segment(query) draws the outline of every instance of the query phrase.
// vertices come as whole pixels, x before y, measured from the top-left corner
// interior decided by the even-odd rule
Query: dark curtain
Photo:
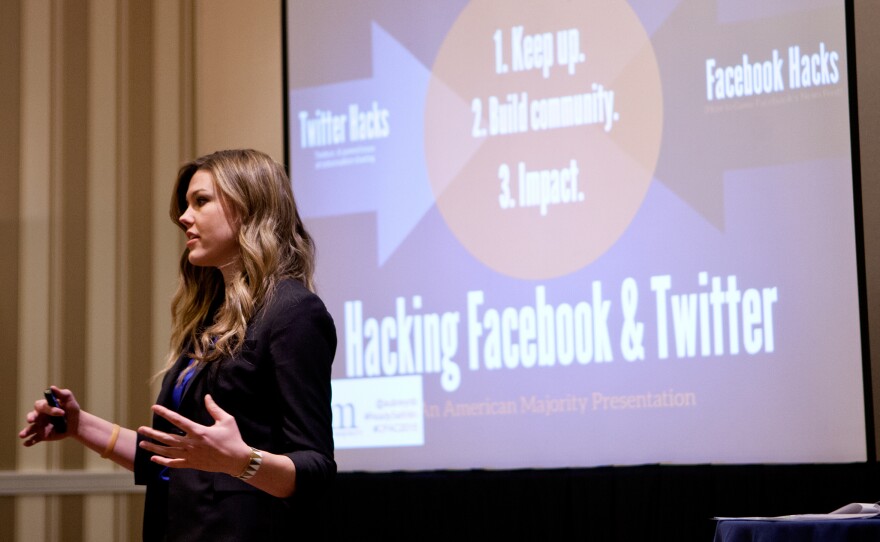
[[[630,542],[639,540],[712,541],[715,525],[714,516],[769,516],[800,513],[826,513],[850,502],[874,502],[880,500],[879,468],[876,463],[806,465],[705,465],[683,466],[654,465],[581,469],[500,471],[442,471],[415,473],[345,473],[338,475],[333,493],[329,535],[335,540],[577,540]]]

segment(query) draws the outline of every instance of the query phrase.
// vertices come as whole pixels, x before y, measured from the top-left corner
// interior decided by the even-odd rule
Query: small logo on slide
[[[420,446],[424,444],[424,414],[421,375],[391,377],[335,379],[331,381],[333,398],[332,406],[334,440],[336,449],[411,446]]]

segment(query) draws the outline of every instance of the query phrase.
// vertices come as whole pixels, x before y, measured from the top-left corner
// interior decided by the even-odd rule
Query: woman
[[[172,346],[150,428],[125,429],[82,410],[72,392],[52,386],[60,407],[53,408],[44,400],[37,401],[20,436],[26,445],[69,437],[134,472],[135,483],[147,486],[144,520],[144,540],[249,540],[296,539],[320,514],[326,502],[321,498],[335,474],[330,405],[330,372],[337,341],[333,321],[313,289],[314,248],[296,210],[291,187],[283,167],[264,154],[249,149],[216,152],[184,165],[177,176],[170,216],[185,232],[188,241],[181,261],[179,286],[172,302]],[[53,430],[49,417],[66,415],[68,430],[62,434]]]

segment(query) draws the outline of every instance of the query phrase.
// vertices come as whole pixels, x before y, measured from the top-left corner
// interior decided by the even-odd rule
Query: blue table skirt
[[[866,519],[852,519],[809,521],[791,520],[787,521],[721,520],[716,525],[714,542],[817,542],[821,541],[872,542],[880,542],[880,516]]]

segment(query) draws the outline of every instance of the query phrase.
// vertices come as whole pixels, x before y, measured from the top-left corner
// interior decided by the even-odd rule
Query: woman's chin
[[[189,263],[195,266],[202,267],[206,267],[212,264],[206,260],[203,256],[197,253],[189,252],[188,259]]]

